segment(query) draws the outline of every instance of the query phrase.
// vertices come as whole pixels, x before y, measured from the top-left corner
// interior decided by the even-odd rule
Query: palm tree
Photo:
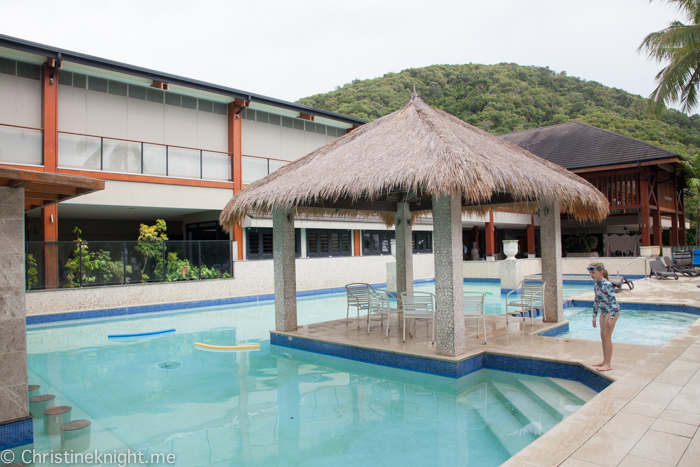
[[[650,107],[658,116],[664,111],[667,103],[681,102],[683,112],[688,112],[698,104],[698,88],[700,84],[700,0],[664,0],[668,3],[674,4],[681,14],[685,16],[687,24],[680,21],[673,21],[666,29],[648,34],[637,51],[647,53],[648,57],[667,64],[656,76],[657,87],[650,95]]]
[[[682,163],[682,165],[687,175],[686,184],[688,188],[697,194],[700,193],[700,152],[694,155],[685,157]],[[700,246],[700,204],[699,202],[696,211],[696,246]],[[681,222],[685,222],[684,218]]]

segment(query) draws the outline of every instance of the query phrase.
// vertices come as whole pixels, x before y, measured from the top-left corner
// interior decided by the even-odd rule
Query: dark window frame
[[[260,228],[248,227],[246,230],[246,242],[245,246],[246,256],[246,260],[258,260],[273,259],[273,253],[272,228]],[[301,235],[301,231],[297,228],[295,231],[295,257],[300,258]],[[265,249],[265,239],[269,239],[269,248]],[[251,241],[255,237],[257,240],[254,246]]]
[[[343,257],[352,256],[352,231],[344,229],[307,229],[306,234],[306,253],[308,258],[331,257]],[[334,235],[337,235],[337,240],[338,250],[334,251],[332,249]],[[327,251],[323,251],[323,244],[322,239],[325,234],[326,238]],[[311,248],[312,237],[315,237],[314,243],[316,247],[314,252]]]

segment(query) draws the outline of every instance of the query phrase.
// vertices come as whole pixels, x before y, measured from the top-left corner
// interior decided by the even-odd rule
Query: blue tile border
[[[658,304],[638,303],[618,302],[622,312],[629,310],[644,310],[655,311],[678,312],[686,313],[696,315],[700,315],[700,308],[686,305],[674,305]],[[578,300],[572,300],[573,306],[580,307],[593,307],[594,303],[593,301]]]
[[[560,326],[555,327],[542,332],[536,333],[536,335],[540,336],[551,337],[555,337],[565,333],[569,332],[569,323],[567,322]]]
[[[464,283],[469,282],[485,282],[500,283],[500,278],[464,278],[463,281]]]
[[[162,312],[195,308],[228,305],[274,300],[274,294],[257,295],[196,301],[126,307],[93,310],[42,315],[32,315],[26,317],[26,325],[87,319],[122,316],[158,312]],[[298,298],[326,294],[341,293],[345,292],[345,286],[344,287],[330,288],[300,291],[296,294]],[[414,284],[433,283],[434,278],[414,280]],[[370,284],[375,288],[386,288],[386,283]]]
[[[485,368],[539,376],[553,377],[577,381],[598,392],[606,388],[612,381],[590,371],[579,364],[547,361],[513,356],[505,356],[486,353],[482,353],[458,362],[357,347],[280,334],[271,331],[270,336],[270,344],[306,351],[401,369],[454,378],[459,378],[481,369]]]
[[[25,417],[27,418],[18,419],[3,423],[0,424],[0,451],[32,443],[34,442],[33,433],[33,421],[32,417]]]

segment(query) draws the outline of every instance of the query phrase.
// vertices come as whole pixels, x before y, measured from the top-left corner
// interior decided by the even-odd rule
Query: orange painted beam
[[[304,113],[300,113],[299,118],[305,120],[311,121],[315,121],[315,116],[310,114]]]
[[[570,171],[577,174],[592,172],[599,172],[610,171],[620,169],[637,167],[637,162],[633,163],[621,164],[616,165],[599,167],[584,168],[580,169],[574,169]],[[664,164],[671,164],[676,163],[680,164],[681,160],[677,157],[675,158],[670,158],[659,160],[640,162],[640,166],[650,166]]]
[[[58,130],[57,125],[58,103],[58,76],[50,77],[54,63],[45,63],[42,68],[41,87],[42,91],[41,110],[41,124],[43,131],[43,159],[44,171],[53,173],[57,172],[57,140]],[[45,288],[58,288],[58,255],[57,244],[44,246],[44,258],[43,267]],[[41,209],[42,226],[42,241],[47,242],[58,242],[58,218],[57,205],[54,204]]]
[[[639,196],[641,207],[641,222],[642,246],[651,246],[651,239],[649,221],[650,214],[649,197],[648,195],[649,185],[643,175],[639,180]]]
[[[39,172],[44,172],[44,168],[43,166],[39,167],[33,166],[27,166],[8,164],[4,163],[0,163],[0,167],[12,168],[15,169],[32,171]]]
[[[153,177],[146,175],[125,174],[95,171],[90,171],[67,169],[58,169],[58,173],[76,175],[106,180],[137,182],[186,186],[210,187],[215,188],[224,188],[233,189],[233,182],[221,182],[200,180],[178,179],[170,177]]]
[[[57,127],[58,99],[58,79],[57,75],[51,78],[52,67],[47,63],[42,68],[42,111],[41,120],[43,132],[43,156],[45,172],[56,172],[57,166],[57,136],[58,132]]]
[[[359,230],[354,230],[354,256],[361,256],[361,231]]]
[[[526,230],[527,238],[527,243],[528,253],[532,253],[532,254],[536,253],[535,229],[534,216],[535,215],[531,215],[531,223],[527,227],[527,232]]]
[[[495,247],[495,229],[493,219],[493,211],[489,211],[489,221],[485,225],[485,243],[486,255],[495,255],[496,252]]]
[[[242,122],[240,113],[238,113],[242,107],[235,102],[229,104],[228,111],[228,150],[232,155],[232,165],[233,195],[237,194],[242,188]],[[233,233],[233,238],[237,243],[238,255],[239,261],[243,259],[244,246],[243,243],[243,230],[240,221],[234,226]]]

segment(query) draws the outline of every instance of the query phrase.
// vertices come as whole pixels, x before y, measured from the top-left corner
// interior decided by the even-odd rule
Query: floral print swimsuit
[[[599,311],[604,315],[610,313],[610,318],[614,318],[620,310],[620,308],[616,301],[613,285],[607,280],[605,279],[600,282],[596,282],[594,286],[595,300],[593,308],[593,318],[595,319]]]

